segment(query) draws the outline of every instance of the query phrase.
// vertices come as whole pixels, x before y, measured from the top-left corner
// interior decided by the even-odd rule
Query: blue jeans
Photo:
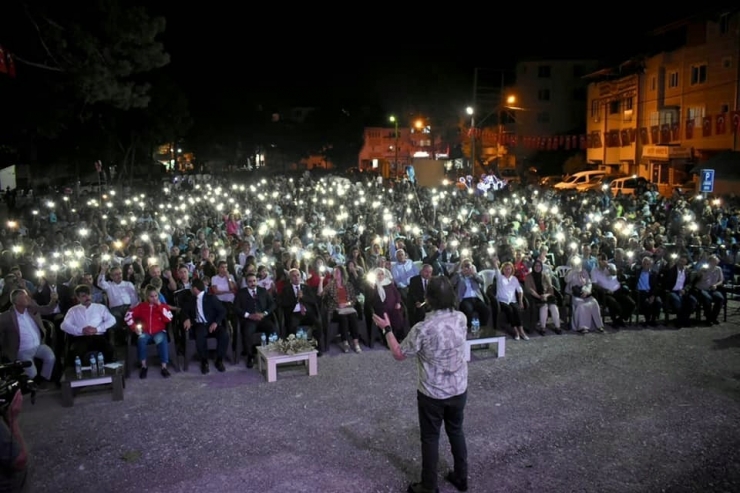
[[[702,306],[705,318],[709,322],[717,321],[722,308],[724,304],[724,298],[721,292],[717,291],[699,290],[699,300]]]
[[[147,346],[150,341],[152,341],[156,344],[159,357],[162,364],[169,364],[168,352],[169,346],[168,348],[167,331],[162,331],[152,335],[143,332],[138,338],[137,343],[139,361],[146,361],[147,353]]]

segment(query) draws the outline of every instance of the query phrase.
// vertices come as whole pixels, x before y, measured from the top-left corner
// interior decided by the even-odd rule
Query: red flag
[[[7,53],[7,68],[8,74],[11,78],[15,78],[16,76],[16,71],[14,59],[12,53]]]
[[[736,110],[731,112],[730,116],[731,120],[731,128],[733,133],[738,131],[740,128],[740,111]]]
[[[95,168],[98,173],[100,173],[102,170],[102,165],[100,160],[96,160],[94,164],[95,164]]]
[[[648,145],[649,143],[649,136],[647,127],[641,127],[640,130],[640,141],[641,145]]]
[[[689,140],[693,139],[694,121],[694,119],[688,119],[686,122],[685,137],[688,141]]]
[[[716,116],[716,133],[717,135],[721,135],[725,134],[726,130],[726,115],[727,114],[723,113]]]
[[[581,135],[580,138],[580,149],[582,150],[586,150],[588,147],[588,143],[587,136],[585,135]]]
[[[659,143],[660,135],[660,129],[659,125],[655,125],[650,127],[651,144],[657,144]]]
[[[705,137],[710,137],[712,133],[712,120],[711,116],[704,116],[702,119],[702,136]]]
[[[680,126],[678,122],[674,122],[671,124],[670,131],[670,140],[672,141],[676,141],[680,140]]]
[[[669,144],[671,135],[670,130],[670,125],[668,124],[662,124],[660,130],[660,143],[663,144]]]
[[[630,146],[629,131],[628,129],[623,129],[622,128],[620,138],[621,136],[621,146]]]
[[[5,52],[2,46],[0,46],[0,73],[8,73],[8,69],[6,63],[6,57]]]

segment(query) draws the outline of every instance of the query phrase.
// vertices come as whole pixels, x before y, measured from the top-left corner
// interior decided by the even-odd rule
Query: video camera
[[[4,412],[10,404],[19,389],[23,395],[30,394],[31,403],[35,405],[36,387],[34,382],[25,374],[24,369],[29,367],[34,363],[30,361],[16,361],[11,363],[0,363],[0,412]]]

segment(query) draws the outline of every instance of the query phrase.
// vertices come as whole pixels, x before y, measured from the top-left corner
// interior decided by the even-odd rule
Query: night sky
[[[260,12],[259,16],[230,14],[227,8],[219,8],[219,2],[204,4],[179,4],[162,13],[168,18],[166,46],[172,57],[171,69],[188,90],[194,112],[211,111],[235,101],[268,100],[277,96],[289,104],[319,104],[342,101],[383,105],[409,93],[424,92],[434,86],[451,86],[460,91],[472,91],[473,67],[511,67],[519,57],[611,57],[618,62],[641,49],[640,33],[685,13],[674,9],[662,9],[659,17],[634,16],[626,28],[621,15],[599,18],[586,12],[554,7],[541,10],[536,19],[521,19],[519,12],[505,12],[498,6],[490,13],[470,11],[444,12],[431,7],[425,13],[417,3],[415,13],[399,11],[397,23],[390,23],[390,16],[376,7],[361,10],[369,19],[344,10],[298,12],[287,6],[280,12]],[[466,22],[490,19],[490,23],[467,28]]]

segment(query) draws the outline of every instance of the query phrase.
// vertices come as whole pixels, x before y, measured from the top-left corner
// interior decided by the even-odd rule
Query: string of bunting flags
[[[537,136],[522,136],[507,132],[501,134],[495,129],[468,129],[468,137],[474,136],[492,145],[500,144],[515,147],[520,145],[528,149],[551,150],[571,150],[608,147],[626,147],[638,141],[642,145],[667,144],[681,140],[683,135],[683,140],[690,140],[694,138],[703,138],[730,133],[737,133],[740,129],[740,111],[705,116],[697,119],[688,119],[683,126],[676,122],[637,128],[607,130],[605,134],[601,130],[579,135]]]
[[[12,78],[16,77],[15,59],[12,53],[4,48],[0,44],[0,74],[4,74]]]

